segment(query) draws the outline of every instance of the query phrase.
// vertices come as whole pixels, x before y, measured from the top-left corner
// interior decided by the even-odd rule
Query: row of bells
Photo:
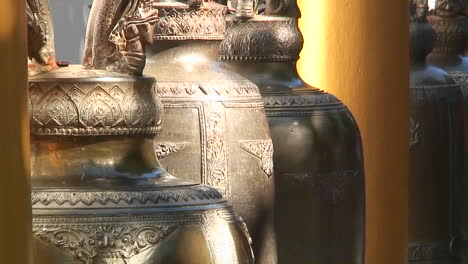
[[[225,264],[246,263],[363,264],[365,210],[363,157],[360,133],[351,112],[335,97],[303,82],[295,69],[303,41],[294,17],[256,15],[248,20],[226,15],[226,6],[207,1],[194,8],[178,1],[162,1],[154,34],[155,43],[146,50],[146,64],[143,77],[132,76],[84,66],[72,65],[29,77],[34,255],[34,263],[137,264]],[[113,8],[104,4],[89,20],[101,27],[109,18],[100,14]],[[94,50],[90,56],[102,55]]]

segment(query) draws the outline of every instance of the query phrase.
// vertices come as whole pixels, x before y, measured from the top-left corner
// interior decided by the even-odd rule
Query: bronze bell
[[[426,18],[428,10],[427,1],[411,0],[410,5],[411,21],[410,25],[411,33],[411,53],[410,94],[411,105],[410,116],[410,140],[409,144],[410,156],[409,191],[409,243],[408,254],[410,263],[452,263],[456,258],[456,253],[460,236],[461,206],[463,155],[463,98],[460,88],[447,72],[425,62],[427,56],[434,47],[436,32],[428,22]],[[440,47],[435,49],[429,57],[429,61],[439,56],[444,48]],[[435,17],[429,20],[434,21]]]
[[[428,63],[432,64],[445,70],[460,86],[464,99],[465,135],[468,135],[468,128],[466,125],[468,121],[468,57],[464,56],[464,50],[465,44],[468,38],[468,19],[466,16],[467,1],[451,0],[437,0],[435,3],[435,8],[429,12],[427,19],[434,29],[436,34],[436,38],[434,48],[427,58]],[[455,194],[453,205],[454,211],[453,220],[458,232],[462,232],[456,236],[455,250],[460,258],[462,263],[468,263],[468,192],[464,191],[468,186],[468,171],[465,169],[463,176],[461,175],[463,168],[468,168],[468,148],[465,141],[464,148],[464,161],[461,165],[459,160],[454,161],[455,171],[457,177],[461,177],[456,181],[460,186],[460,190]],[[461,145],[463,141],[459,140],[455,141]]]
[[[122,42],[129,46],[110,47],[118,53],[118,57],[106,58],[101,55],[99,62],[107,61],[96,66],[114,70],[114,72],[75,65],[36,75],[29,79],[29,93],[31,132],[31,171],[33,218],[33,256],[36,264],[71,263],[99,264],[110,263],[121,264],[214,263],[237,264],[254,263],[247,229],[241,218],[237,216],[220,193],[212,187],[180,181],[161,168],[153,148],[154,136],[160,131],[162,123],[162,105],[155,88],[155,79],[148,77],[139,77],[139,70],[144,67],[144,58],[137,54],[145,47],[139,31],[148,27],[140,27],[137,19],[113,29],[121,31]],[[113,16],[117,21],[143,17],[134,15],[133,11],[150,9],[128,7],[125,17]],[[136,1],[136,7],[146,7],[142,1]],[[95,38],[93,44],[100,45]],[[138,64],[134,58],[141,58]]]
[[[218,49],[220,41],[224,38],[226,6],[206,0],[200,6],[191,6],[180,1],[174,1],[169,4],[164,1],[153,1],[153,6],[160,11],[154,34],[154,46],[148,47],[147,56],[148,61],[144,73],[157,79],[156,88],[164,106],[165,116],[164,128],[156,140],[155,150],[164,168],[171,173],[185,180],[195,181],[215,187],[230,201],[234,208],[245,221],[252,237],[254,254],[258,263],[272,264],[276,263],[276,245],[273,227],[273,200],[274,196],[273,157],[273,147],[269,132],[262,100],[257,86],[240,75],[226,69],[218,61]]]
[[[274,162],[276,182],[275,221],[278,249],[278,262],[303,264],[316,263],[324,264],[363,263],[364,253],[364,231],[365,211],[364,174],[361,139],[357,125],[351,113],[344,104],[332,95],[306,84],[298,75],[296,65],[304,41],[297,25],[297,18],[291,17],[269,16],[258,15],[250,19],[240,19],[231,15],[227,21],[227,34],[220,47],[220,57],[229,68],[249,79],[259,87],[262,94],[274,147]]]

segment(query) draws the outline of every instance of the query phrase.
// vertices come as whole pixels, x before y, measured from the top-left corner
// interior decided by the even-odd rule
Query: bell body
[[[464,16],[454,13],[447,13],[441,12],[441,14],[437,13],[431,15],[427,17],[428,21],[432,24],[437,36],[434,50],[428,55],[427,62],[441,68],[447,72],[453,80],[455,80],[460,87],[463,95],[464,113],[464,127],[465,142],[462,141],[456,142],[464,146],[464,158],[463,166],[455,164],[461,170],[468,167],[468,150],[466,138],[468,134],[468,61],[468,57],[465,57],[463,53],[468,33],[467,29],[468,23],[468,19]],[[468,192],[464,191],[468,186],[468,171],[465,169],[462,177],[459,182],[463,187],[456,202],[458,212],[455,213],[455,217],[459,219],[460,233],[457,237],[457,242],[455,243],[456,253],[460,259],[461,263],[468,263]]]
[[[274,147],[275,185],[275,222],[278,244],[278,263],[315,263],[319,264],[363,263],[364,243],[365,203],[364,174],[361,139],[356,123],[350,111],[334,96],[307,85],[297,76],[294,63],[246,63],[228,62],[230,68],[240,73],[259,86],[264,100],[267,118]]]
[[[146,77],[133,77],[75,66],[70,66],[45,74],[40,74],[29,80],[31,120],[31,170],[33,217],[34,257],[35,263],[46,264],[84,263],[89,264],[120,263],[134,264],[183,263],[254,263],[246,227],[217,190],[209,187],[180,181],[160,168],[153,149],[154,136],[160,129],[162,118],[162,106],[155,93],[154,79]]]
[[[303,42],[295,18],[258,16],[248,21],[242,21],[234,18],[228,19],[228,34],[221,45],[220,56],[228,68],[242,75],[257,85],[262,95],[274,148],[275,186],[275,223],[278,245],[278,263],[319,264],[339,264],[346,263],[361,264],[364,260],[364,233],[365,211],[364,173],[361,138],[357,125],[350,111],[334,96],[305,84],[300,78],[296,70],[296,62]]]
[[[182,179],[202,183],[216,188],[228,199],[238,213],[246,222],[253,239],[254,254],[258,263],[276,263],[276,251],[272,213],[274,189],[273,166],[273,149],[261,97],[257,86],[239,75],[222,68],[217,59],[219,41],[185,41],[160,51],[150,49],[145,74],[157,78],[157,92],[164,106],[164,128],[156,140],[155,150],[163,167],[171,173],[178,175]],[[155,47],[165,47],[162,42]]]
[[[460,220],[458,206],[460,191],[461,169],[463,150],[463,128],[462,95],[459,87],[449,76],[445,71],[435,67],[422,64],[412,66],[410,92],[411,107],[410,124],[410,140],[409,144],[410,152],[409,207],[409,263],[453,263],[455,256],[456,237],[458,237]]]

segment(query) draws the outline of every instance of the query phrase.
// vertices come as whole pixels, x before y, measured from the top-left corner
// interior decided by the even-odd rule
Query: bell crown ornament
[[[32,76],[39,73],[50,71],[57,68],[55,60],[54,37],[53,32],[52,21],[50,15],[48,0],[27,0],[26,3],[27,28],[28,46],[28,75]]]
[[[465,15],[465,10],[468,5],[466,1],[456,0],[436,0],[435,3],[434,9],[430,10],[427,16],[427,20],[431,23],[436,33],[436,41],[431,56],[440,56],[454,54],[461,54],[464,52],[465,44],[465,40],[468,35],[468,19]]]
[[[144,0],[137,0],[125,1],[121,0],[114,2],[103,0],[98,0],[93,3],[91,14],[90,24],[88,24],[84,59],[84,64],[93,68],[98,69],[141,76],[145,65],[146,56],[145,52],[147,44],[151,44],[153,40],[152,36],[154,31],[156,20],[158,16],[158,10],[152,5],[152,1]]]
[[[303,47],[303,37],[298,27],[297,20],[300,15],[296,1],[286,0],[267,0],[265,9],[262,15],[257,14],[249,17],[244,17],[237,15],[227,17],[226,36],[220,46],[219,59],[226,61],[261,62],[296,62]],[[243,1],[243,5],[255,6],[255,2]]]
[[[163,2],[153,1],[153,6],[160,11],[155,27],[155,31],[152,38],[157,41],[166,40],[173,40],[177,41],[186,40],[219,40],[223,39],[225,31],[225,23],[224,19],[227,12],[227,6],[211,1],[179,1]]]
[[[299,54],[303,46],[303,37],[299,30],[296,18],[258,15],[248,20],[242,20],[232,16],[227,19],[227,32],[224,40],[220,46],[219,56],[221,60],[230,61],[273,62],[296,62],[299,58]]]

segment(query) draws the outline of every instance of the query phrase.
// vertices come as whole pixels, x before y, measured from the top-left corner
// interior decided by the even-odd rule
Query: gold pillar
[[[366,263],[391,264],[402,264],[407,262],[407,241],[408,195],[407,191],[408,157],[409,61],[409,46],[408,1],[345,0],[339,1],[307,0],[298,0],[302,12],[301,29],[305,37],[305,48],[299,65],[301,76],[311,84],[335,94],[348,105],[356,118],[362,132],[365,155],[367,208],[366,229]]]
[[[0,141],[0,264],[26,264],[30,263],[31,216],[29,178],[29,119],[27,109],[27,51],[25,9],[25,0],[1,0],[0,17],[0,114],[1,118]]]

